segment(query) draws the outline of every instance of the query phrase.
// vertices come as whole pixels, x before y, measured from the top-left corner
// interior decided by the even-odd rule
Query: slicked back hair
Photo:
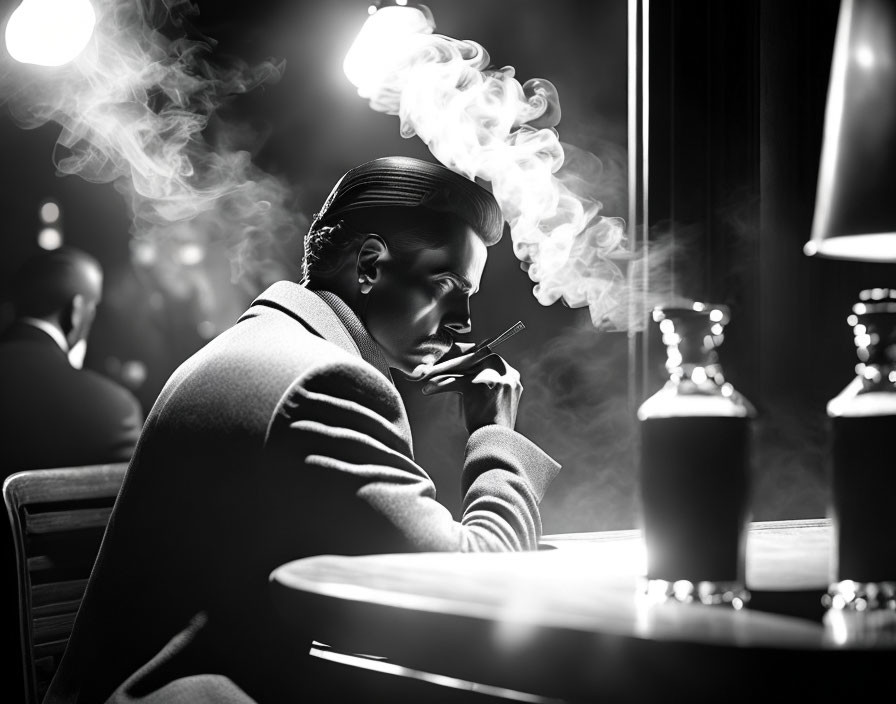
[[[437,163],[406,157],[391,156],[372,160],[349,170],[339,179],[314,219],[306,236],[303,266],[303,283],[331,272],[343,261],[345,253],[364,235],[374,233],[382,237],[393,252],[397,254],[427,247],[440,247],[446,219],[467,223],[488,247],[500,241],[506,226],[502,212],[493,194],[482,185]]]
[[[348,213],[334,225],[323,225],[307,234],[303,264],[303,282],[307,283],[331,273],[341,265],[347,252],[358,246],[365,237],[373,233],[383,238],[393,255],[406,254],[429,248],[437,248],[444,245],[443,230],[447,219],[461,220],[458,216],[448,213],[437,213],[423,208],[387,207]],[[498,240],[488,241],[480,236],[488,247]]]

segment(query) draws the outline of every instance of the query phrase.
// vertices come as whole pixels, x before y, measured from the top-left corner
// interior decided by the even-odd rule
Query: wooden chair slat
[[[64,500],[85,500],[98,498],[115,497],[121,485],[127,467],[125,463],[116,464],[96,465],[27,471],[19,473],[25,476],[16,481],[13,489],[15,502],[19,505],[36,504]],[[38,476],[31,473],[37,471],[42,473]]]
[[[87,583],[87,579],[77,579],[36,585],[32,586],[31,597],[32,608],[36,609],[51,604],[70,601],[79,601],[83,596]]]
[[[66,638],[70,635],[74,624],[75,616],[74,612],[64,614],[60,614],[32,619],[32,636],[36,645],[50,641],[54,641]]]
[[[53,641],[37,644],[33,647],[34,657],[35,661],[46,658],[60,657],[63,654],[69,637],[66,637]]]
[[[98,551],[102,536],[100,533],[92,543],[53,546],[53,549],[34,552],[27,558],[27,568],[33,582],[40,584],[57,581],[82,578],[80,574],[64,576],[56,573],[68,569],[81,566],[87,576]]]
[[[39,555],[27,558],[27,570],[31,574],[54,569],[58,566],[57,560],[50,556],[44,555]]]
[[[26,512],[25,517],[25,527],[27,535],[42,535],[94,528],[104,528],[108,523],[112,507],[102,507],[56,511],[50,511],[33,514]]]
[[[32,613],[35,619],[46,618],[61,615],[69,615],[77,613],[80,603],[80,599],[75,600],[65,601],[47,604],[38,607],[32,606]]]
[[[39,704],[57,668],[71,632],[103,534],[125,475],[127,463],[23,471],[7,477],[3,484],[3,496],[13,534],[19,592],[20,640],[25,657],[24,670],[26,704]]]

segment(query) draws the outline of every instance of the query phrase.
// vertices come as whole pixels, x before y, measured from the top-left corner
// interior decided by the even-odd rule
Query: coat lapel
[[[329,306],[320,298],[299,284],[286,281],[279,281],[270,286],[253,301],[252,306],[263,305],[279,309],[297,319],[316,334],[335,344],[350,354],[361,357],[361,353],[357,345],[345,327]]]
[[[359,356],[380,371],[390,382],[394,383],[388,366],[380,349],[349,307],[333,293],[326,291],[310,291],[303,286],[292,282],[281,281],[272,285],[254,301],[253,305],[265,305],[277,308],[297,319],[316,334],[332,342],[352,355]]]

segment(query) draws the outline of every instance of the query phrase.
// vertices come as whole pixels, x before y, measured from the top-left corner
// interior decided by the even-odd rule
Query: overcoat
[[[362,554],[415,551],[500,551],[536,549],[542,528],[537,504],[560,465],[518,432],[494,425],[481,428],[469,436],[462,473],[463,515],[458,522],[436,498],[433,480],[415,463],[406,411],[379,348],[349,307],[335,295],[283,280],[262,293],[236,323],[181,365],[165,386],[149,414],[114,509],[68,647],[44,704],[119,701],[301,701],[311,685],[303,660],[315,633],[299,634],[294,623],[286,633],[269,599],[269,575],[279,564],[317,554]]]

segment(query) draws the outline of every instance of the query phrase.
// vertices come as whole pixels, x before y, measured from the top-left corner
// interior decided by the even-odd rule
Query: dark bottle
[[[659,308],[653,312],[667,348],[668,382],[637,409],[640,428],[639,474],[642,526],[647,553],[647,589],[649,594],[711,604],[724,603],[740,608],[750,598],[745,583],[745,554],[747,527],[750,519],[751,459],[753,406],[724,379],[717,353],[730,312],[725,306],[696,303],[691,307]]]
[[[896,502],[896,289],[877,288],[863,291],[848,320],[854,332],[859,362],[856,367],[856,377],[826,406],[830,424],[831,449],[829,469],[831,490],[829,513],[833,523],[833,536],[831,560],[831,583],[827,603],[846,609],[896,608],[896,540],[892,539],[893,507]]]

